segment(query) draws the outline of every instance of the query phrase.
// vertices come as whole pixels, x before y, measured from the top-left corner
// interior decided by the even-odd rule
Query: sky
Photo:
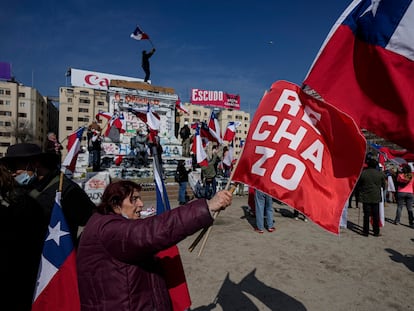
[[[58,96],[60,86],[70,86],[70,80],[65,77],[68,67],[144,79],[144,73],[141,67],[141,54],[143,49],[150,50],[154,45],[156,52],[150,60],[152,85],[174,88],[182,102],[189,102],[191,89],[216,90],[240,95],[241,109],[253,114],[266,89],[279,79],[301,85],[328,32],[340,15],[352,1],[348,0],[299,0],[279,1],[275,0],[237,1],[186,1],[182,0],[168,1],[152,0],[148,1],[44,0],[18,0],[9,2],[0,12],[0,62],[12,63],[12,75],[22,84],[35,87],[44,96]],[[129,37],[137,25],[150,36],[150,40],[135,40]]]

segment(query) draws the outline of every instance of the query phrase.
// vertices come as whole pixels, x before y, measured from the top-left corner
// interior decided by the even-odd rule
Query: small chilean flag
[[[85,127],[81,127],[73,133],[68,136],[68,143],[67,145],[68,153],[65,158],[61,166],[73,172],[75,171],[76,165],[77,160],[80,149],[81,142]]]
[[[138,25],[137,25],[133,33],[131,33],[130,37],[136,40],[140,40],[149,39],[149,37],[146,33],[142,31]]]
[[[195,128],[195,132],[194,141],[192,145],[192,153],[196,155],[196,159],[197,163],[201,166],[208,166],[207,154],[206,153],[203,147],[202,137],[200,135],[200,127],[198,123]]]

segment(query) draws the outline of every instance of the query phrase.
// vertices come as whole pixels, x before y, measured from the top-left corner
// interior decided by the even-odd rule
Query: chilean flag
[[[163,268],[166,281],[172,305],[174,311],[184,311],[191,307],[191,300],[181,259],[178,247],[175,245],[160,252],[156,256],[160,259],[160,263]],[[170,205],[165,185],[163,181],[161,168],[157,157],[154,157],[153,165],[155,182],[156,189],[157,215],[170,210]]]
[[[138,118],[143,122],[148,125],[150,129],[158,132],[160,129],[160,118],[159,114],[153,111],[148,102],[148,104],[146,109],[130,108],[129,111],[131,112]]]
[[[121,133],[125,133],[126,131],[126,121],[123,113],[121,111],[121,113],[117,115],[111,120],[111,124],[109,125],[116,127],[119,131]]]
[[[193,141],[192,148],[192,153],[196,155],[196,159],[197,163],[201,166],[208,166],[208,164],[207,155],[204,149],[203,144],[202,138],[200,135],[200,127],[198,123],[195,128],[194,143]]]
[[[141,30],[139,26],[137,24],[137,26],[133,32],[134,33],[131,33],[130,37],[134,39],[139,41],[140,40],[149,39],[149,38],[148,34],[147,34]]]
[[[58,310],[61,311],[75,311],[80,310],[80,301],[78,287],[76,268],[76,257],[71,235],[62,210],[60,206],[61,193],[57,192],[49,226],[43,249],[34,296],[34,300],[32,306],[32,311]]]
[[[120,113],[115,112],[117,113],[112,114],[108,112],[98,112],[100,113],[96,114],[96,118],[99,122],[101,116],[107,119],[109,123],[107,128],[105,132],[105,136],[108,136],[112,127],[114,127],[118,129],[119,133],[125,133],[126,131],[126,121],[122,112]]]
[[[216,113],[213,111],[212,110],[208,126],[209,130],[210,133],[219,144],[222,144],[223,142],[221,135],[220,126],[217,117]]]
[[[177,110],[182,112],[186,114],[189,114],[189,112],[187,108],[183,105],[180,99],[179,97],[175,104],[175,106]]]
[[[308,74],[303,83],[321,95],[323,99],[351,116],[360,128],[367,129],[377,135],[404,147],[412,150],[414,145],[414,89],[413,85],[414,69],[414,5],[412,0],[384,0],[380,1],[362,0],[354,0],[335,23],[318,54]]]
[[[77,160],[84,131],[85,127],[81,127],[73,133],[68,136],[68,143],[67,145],[68,153],[65,158],[61,166],[73,172],[75,171],[76,165]]]
[[[230,121],[232,122],[229,122],[224,135],[223,140],[226,141],[231,142],[235,136],[236,134],[236,128],[241,125],[241,122],[236,122]]]

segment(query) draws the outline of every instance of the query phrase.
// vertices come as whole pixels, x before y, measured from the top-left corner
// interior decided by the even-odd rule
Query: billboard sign
[[[143,79],[123,76],[116,75],[98,72],[81,70],[72,68],[70,73],[71,77],[71,85],[78,87],[84,87],[101,90],[108,90],[109,85],[111,80],[117,80],[136,81],[143,82]]]
[[[233,109],[240,110],[240,96],[226,93],[222,91],[212,91],[208,90],[192,89],[191,96],[190,100],[192,104],[208,106],[223,108],[228,109]]]

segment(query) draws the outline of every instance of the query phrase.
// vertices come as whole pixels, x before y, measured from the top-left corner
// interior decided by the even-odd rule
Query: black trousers
[[[370,222],[370,216],[372,216],[372,224],[374,235],[379,234],[379,203],[363,203],[363,214],[364,212],[363,221],[363,231],[365,234],[369,234]]]

